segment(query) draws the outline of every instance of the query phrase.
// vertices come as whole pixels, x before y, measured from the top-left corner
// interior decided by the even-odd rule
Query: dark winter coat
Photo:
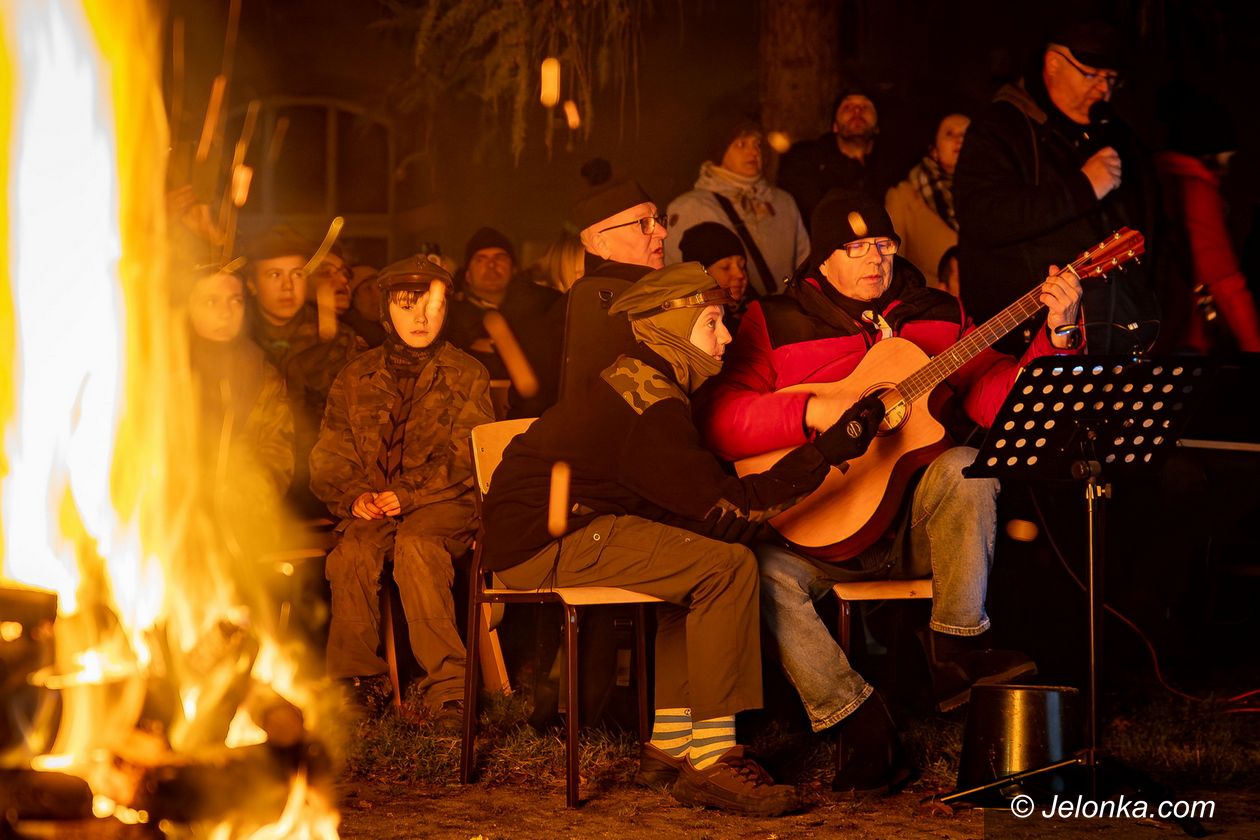
[[[485,563],[491,569],[508,569],[532,557],[552,540],[547,524],[552,463],[563,460],[571,467],[569,532],[579,529],[600,514],[633,515],[730,542],[751,540],[759,525],[814,490],[822,481],[830,467],[813,444],[798,448],[765,473],[739,478],[730,476],[712,453],[701,445],[688,398],[673,379],[669,364],[642,344],[634,355],[621,355],[588,389],[568,395],[510,444],[495,475],[484,508],[486,531]]]
[[[954,193],[959,229],[960,289],[968,311],[980,322],[996,314],[1043,279],[1051,263],[1063,267],[1118,227],[1130,226],[1145,234],[1149,257],[1108,281],[1086,280],[1083,302],[1086,324],[1145,322],[1159,317],[1152,271],[1159,258],[1158,192],[1153,166],[1134,133],[1117,119],[1083,126],[1070,121],[1051,103],[1038,73],[1022,84],[1003,86],[988,109],[969,126],[954,178]],[[1113,146],[1122,160],[1122,185],[1099,201],[1081,167],[1096,151]],[[1087,326],[1087,337],[1093,353],[1131,351],[1134,339],[1108,326]],[[1040,316],[999,346],[1010,351],[1021,351]],[[1154,338],[1155,325],[1147,324],[1139,337]]]

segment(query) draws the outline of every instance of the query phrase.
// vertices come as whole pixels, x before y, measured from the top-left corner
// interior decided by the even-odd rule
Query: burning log
[[[184,823],[212,820],[218,822],[229,818],[256,820],[261,824],[276,822],[290,798],[291,784],[300,775],[313,789],[326,792],[329,800],[334,779],[333,762],[323,746],[314,741],[302,741],[286,748],[267,744],[231,749],[190,763],[152,768],[146,773],[132,807],[147,811],[152,818]]]
[[[57,609],[56,594],[36,590],[0,587],[0,670],[0,767],[24,767],[31,757],[45,751],[49,745],[50,723],[56,712],[56,694],[30,682],[31,675],[52,665],[55,657],[53,627]]]
[[[79,777],[57,772],[41,772],[30,769],[0,769],[0,820],[7,818],[15,821],[26,820],[70,820],[89,819],[93,817],[93,795],[87,783]]]

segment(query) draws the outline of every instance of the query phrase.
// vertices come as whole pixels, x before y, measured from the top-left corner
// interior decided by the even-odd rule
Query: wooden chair
[[[485,575],[481,566],[484,537],[484,533],[478,535],[470,572],[468,656],[470,660],[478,655],[479,635],[473,631],[472,622],[493,604],[524,603],[559,603],[564,611],[566,719],[566,806],[579,806],[579,700],[578,613],[581,608],[594,605],[633,604],[637,607],[635,655],[639,713],[638,718],[640,741],[649,737],[646,662],[645,604],[661,602],[658,598],[614,587],[559,587],[550,589],[524,590],[485,587]],[[502,459],[503,452],[511,439],[528,428],[534,419],[527,418],[479,425],[472,430],[471,439],[478,505],[489,489],[491,475]],[[461,755],[460,782],[466,784],[473,779],[476,729],[478,722],[477,695],[477,669],[469,667],[466,671],[464,728]]]
[[[841,649],[848,655],[851,649],[851,617],[852,603],[861,601],[931,599],[933,595],[932,578],[919,579],[899,580],[894,579],[836,583],[832,590],[837,598],[839,607],[838,624],[838,638]]]

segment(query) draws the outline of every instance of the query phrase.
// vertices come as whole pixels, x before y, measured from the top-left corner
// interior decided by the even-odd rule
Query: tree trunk
[[[759,78],[762,121],[767,132],[782,131],[791,142],[815,137],[830,127],[833,115],[827,112],[840,88],[838,26],[840,1],[836,0],[762,0],[760,14]]]

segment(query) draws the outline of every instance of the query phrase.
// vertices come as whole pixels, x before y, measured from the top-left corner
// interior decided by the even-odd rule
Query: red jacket
[[[1172,215],[1183,222],[1192,260],[1193,276],[1188,286],[1205,285],[1241,351],[1260,352],[1260,320],[1254,299],[1236,260],[1225,221],[1225,205],[1220,190],[1220,176],[1195,157],[1169,151],[1156,156],[1156,164],[1161,174],[1172,183],[1167,198],[1179,204],[1172,207]],[[1181,307],[1190,315],[1181,332],[1172,343],[1175,348],[1190,347],[1204,353],[1211,348],[1212,342],[1192,291],[1186,298],[1168,302],[1169,306]]]
[[[873,344],[882,338],[880,330],[853,317],[834,302],[816,279],[809,276],[783,293],[750,304],[735,341],[728,348],[721,373],[695,397],[696,420],[711,448],[726,459],[733,460],[806,443],[804,419],[808,393],[775,394],[776,390],[801,383],[839,381],[850,374]],[[911,341],[931,356],[943,351],[974,328],[957,299],[943,291],[922,287],[921,275],[908,263],[897,257],[888,302],[880,313],[895,335]],[[987,427],[993,420],[1023,364],[1039,356],[1068,352],[1055,348],[1042,328],[1020,361],[987,348],[946,380],[971,420]]]

